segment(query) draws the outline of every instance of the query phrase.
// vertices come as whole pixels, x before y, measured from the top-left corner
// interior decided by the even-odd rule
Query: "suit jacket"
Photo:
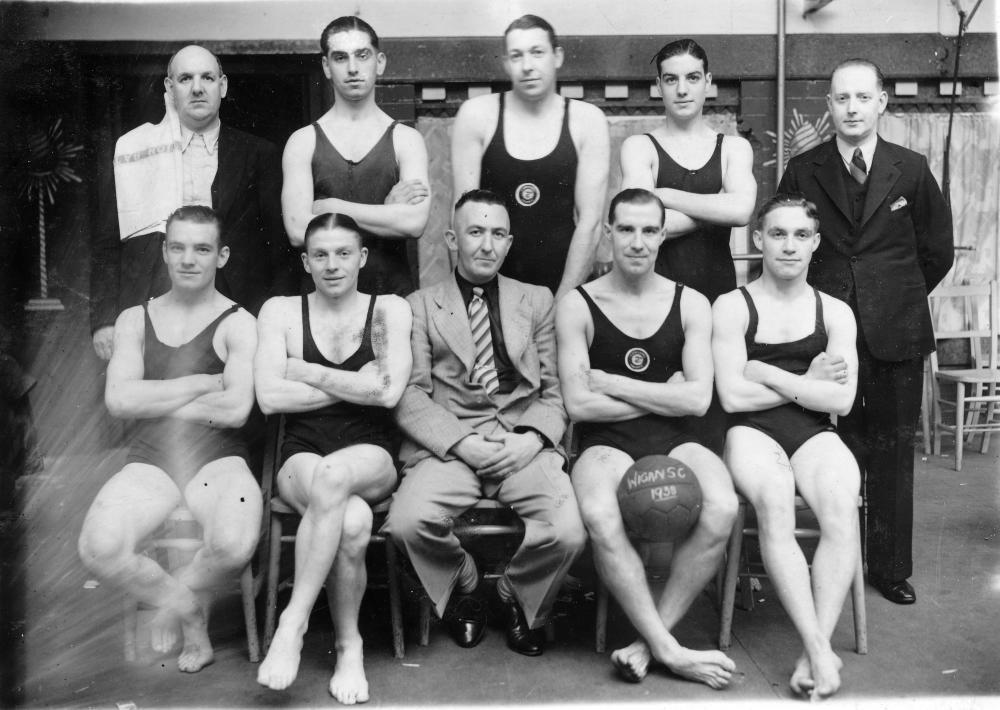
[[[455,278],[450,275],[438,283],[407,296],[413,313],[411,342],[413,357],[411,378],[395,411],[397,422],[407,437],[400,450],[400,457],[408,467],[432,455],[447,461],[455,458],[450,449],[468,434],[493,432],[497,420],[507,432],[522,428],[535,429],[557,445],[563,435],[567,422],[557,375],[553,296],[548,289],[499,276],[500,321],[510,361],[523,379],[511,393],[490,398],[481,384],[470,383],[475,353],[467,311]]]
[[[230,246],[230,261],[217,273],[216,286],[224,294],[255,314],[269,296],[297,293],[297,277],[294,270],[294,255],[283,229],[280,204],[281,170],[277,148],[271,143],[223,124],[219,134],[217,172],[211,188],[212,203],[221,218],[223,243]],[[92,238],[91,263],[91,330],[112,324],[120,312],[169,290],[170,284],[161,252],[162,233],[147,234],[121,242],[119,231],[113,172],[109,169],[103,188],[98,226]]]
[[[878,138],[870,171],[860,227],[855,226],[845,186],[850,177],[837,150],[835,138],[791,159],[778,187],[779,192],[800,192],[818,207],[821,242],[811,261],[808,280],[814,287],[849,303],[853,291],[860,334],[874,358],[887,361],[900,361],[926,355],[934,349],[933,329],[927,302],[928,293],[941,281],[953,263],[954,251],[951,213],[923,155]]]

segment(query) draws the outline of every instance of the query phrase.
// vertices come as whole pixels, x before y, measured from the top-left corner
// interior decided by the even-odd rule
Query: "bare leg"
[[[367,702],[369,698],[368,685],[363,666],[363,644],[358,625],[358,617],[367,582],[365,556],[371,533],[373,519],[371,509],[365,501],[353,495],[349,500],[345,514],[341,543],[327,584],[334,620],[337,657],[335,670],[329,682],[329,693],[339,702],[346,705]]]
[[[296,537],[294,585],[290,601],[281,615],[276,633],[266,657],[258,670],[257,682],[276,690],[284,689],[293,682],[297,673],[304,634],[307,628],[309,615],[340,546],[346,507],[351,496],[356,495],[366,500],[378,500],[385,497],[395,483],[396,476],[391,457],[384,449],[366,444],[348,447],[322,458],[311,454],[297,454],[287,461],[278,474],[278,487],[281,497],[303,514]]]
[[[169,574],[153,560],[135,552],[138,543],[152,534],[181,502],[181,493],[171,479],[163,470],[147,464],[130,463],[108,481],[97,495],[84,521],[79,541],[79,553],[84,565],[101,579],[119,586],[139,600],[161,610],[153,638],[154,648],[171,648],[176,641],[176,632],[171,639],[163,627],[176,626],[176,618],[197,613],[198,601],[190,589]]]
[[[572,477],[583,519],[591,537],[598,572],[643,639],[612,654],[612,661],[628,679],[638,681],[645,675],[651,657],[682,677],[701,682],[717,689],[727,686],[736,665],[724,654],[717,651],[695,651],[681,646],[664,625],[651,596],[642,563],[627,537],[618,507],[615,491],[623,471],[632,463],[632,459],[619,450],[603,446],[589,448],[582,454],[574,468]]]
[[[838,661],[818,622],[810,582],[809,569],[801,549],[794,537],[795,514],[794,507],[795,483],[791,465],[781,448],[768,435],[748,427],[738,426],[730,429],[726,444],[726,457],[737,485],[754,507],[758,517],[761,551],[764,564],[773,582],[778,596],[803,642],[811,671],[811,681],[803,675],[803,663],[799,662],[789,682],[794,692],[809,692],[811,684],[823,695],[830,695],[840,687]]]
[[[262,501],[259,487],[244,460],[238,457],[227,457],[205,464],[185,488],[184,494],[187,505],[204,529],[204,543],[189,564],[175,571],[175,579],[197,594],[198,603],[196,613],[179,618],[185,646],[178,659],[178,669],[184,672],[196,672],[213,661],[214,656],[207,632],[208,615],[212,596],[210,588],[246,565],[256,548],[262,511]]]
[[[860,475],[855,459],[837,434],[828,432],[815,436],[796,451],[791,460],[798,490],[817,517],[821,533],[811,569],[814,604],[820,631],[827,640],[831,639],[844,605],[857,562],[858,546],[857,540],[858,528],[857,498],[860,487]],[[822,680],[829,673],[813,671],[810,663],[811,677],[803,684],[805,688],[814,687],[818,696],[825,697],[837,690]],[[843,663],[837,658],[834,666],[838,674]]]

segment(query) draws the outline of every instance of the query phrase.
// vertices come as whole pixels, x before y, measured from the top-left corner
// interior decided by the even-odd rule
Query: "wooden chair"
[[[165,569],[170,570],[186,563],[202,544],[200,526],[186,507],[180,506],[173,511],[160,529],[143,545],[145,554],[160,557]],[[260,649],[255,604],[255,599],[263,584],[263,564],[258,564],[258,574],[254,574],[252,560],[242,571],[240,577],[240,587],[247,639],[249,660],[254,663],[260,662]],[[135,662],[137,657],[136,640],[139,622],[137,601],[127,594],[124,600],[124,653],[126,661]]]
[[[726,650],[730,649],[732,624],[735,604],[735,593],[738,580],[743,579],[744,604],[748,609],[752,609],[753,600],[750,588],[751,578],[768,576],[762,566],[752,570],[743,549],[744,536],[758,536],[759,532],[754,520],[748,518],[748,509],[753,510],[746,498],[738,494],[739,504],[737,516],[728,545],[722,589],[719,649]],[[851,587],[851,598],[853,610],[856,650],[858,654],[867,654],[867,631],[864,576],[859,534],[857,563]],[[796,539],[818,539],[820,535],[819,527],[797,527],[794,532]],[[797,513],[809,512],[808,504],[798,494],[795,498],[795,508]],[[863,508],[863,501],[860,495],[857,500],[859,509]],[[742,564],[744,571],[739,571]]]
[[[267,586],[263,649],[266,654],[275,631],[277,618],[277,597],[279,590],[291,586],[292,580],[280,580],[280,572],[282,544],[295,542],[295,532],[287,532],[286,527],[298,524],[299,514],[273,490],[273,482],[280,460],[280,447],[283,436],[284,418],[280,416],[270,417],[268,424],[268,445],[265,457],[264,476],[262,487],[265,504],[265,520],[270,522],[266,541],[261,542],[268,548]],[[394,657],[403,659],[405,651],[403,631],[401,598],[396,547],[391,538],[378,532],[388,510],[389,501],[385,500],[371,507],[375,517],[369,548],[375,543],[383,547],[386,559],[386,585],[389,595]],[[333,607],[332,589],[328,586],[326,591],[332,617]],[[369,588],[384,586],[369,582]]]
[[[963,456],[963,444],[975,434],[983,434],[980,452],[987,454],[991,432],[1000,432],[1000,360],[998,356],[998,340],[1000,313],[1000,290],[996,280],[987,283],[963,285],[939,286],[930,296],[931,311],[937,325],[944,299],[959,299],[962,305],[959,316],[962,324],[956,328],[937,326],[935,332],[936,342],[952,339],[968,340],[972,366],[956,369],[940,368],[938,352],[929,355],[933,405],[933,425],[934,455],[940,455],[942,435],[948,434],[955,438],[955,469],[961,471]],[[942,384],[955,391],[955,399],[949,399],[942,392]],[[954,413],[953,423],[945,423],[943,415],[944,409]]]

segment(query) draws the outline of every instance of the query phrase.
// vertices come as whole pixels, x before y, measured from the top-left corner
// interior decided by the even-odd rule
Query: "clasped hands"
[[[467,436],[454,446],[453,451],[463,461],[471,467],[480,478],[496,480],[502,480],[525,467],[543,448],[541,437],[532,430],[524,433],[504,432],[486,435],[472,434]]]

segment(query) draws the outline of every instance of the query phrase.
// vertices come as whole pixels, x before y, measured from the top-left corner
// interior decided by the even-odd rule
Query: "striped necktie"
[[[483,385],[488,395],[495,395],[499,389],[499,381],[495,363],[488,306],[483,297],[484,290],[480,287],[473,287],[473,296],[468,307],[469,318],[475,349],[475,358],[472,376],[472,382]]]
[[[865,184],[867,177],[867,166],[865,162],[860,148],[856,148],[853,153],[849,168],[852,177],[860,184]]]

